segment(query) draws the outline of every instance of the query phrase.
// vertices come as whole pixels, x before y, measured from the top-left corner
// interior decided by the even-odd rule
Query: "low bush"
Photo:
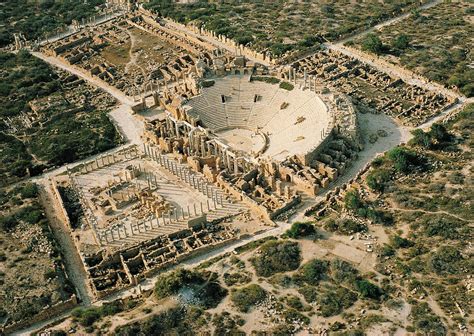
[[[300,222],[297,222],[293,223],[290,229],[286,231],[286,235],[291,238],[297,239],[303,237],[311,236],[315,234],[316,232],[314,225],[312,223],[304,222],[306,223]]]
[[[185,285],[197,281],[201,281],[201,279],[197,277],[195,273],[189,270],[185,269],[179,269],[174,271],[160,275],[157,279],[155,284],[154,291],[156,298],[161,299],[175,294]]]
[[[215,83],[215,81],[213,80],[206,80],[201,83],[201,84],[203,88],[205,88],[212,87]]]
[[[408,248],[413,246],[414,244],[413,242],[408,239],[402,237],[398,235],[396,235],[391,237],[390,238],[390,244],[395,248]]]
[[[363,232],[367,231],[367,226],[364,224],[353,220],[348,218],[341,219],[331,219],[326,221],[324,225],[325,229],[331,232],[335,232],[346,235],[353,234],[357,232]]]
[[[281,88],[285,90],[290,91],[294,89],[294,85],[288,82],[281,82],[279,86]]]
[[[93,325],[97,321],[106,316],[111,316],[123,311],[122,307],[119,303],[115,302],[108,303],[104,303],[101,307],[92,307],[84,309],[85,308],[77,308],[73,310],[72,315],[81,325],[85,327],[89,327]]]
[[[236,306],[239,311],[243,312],[247,312],[256,304],[264,300],[267,296],[267,292],[263,288],[256,284],[252,284],[245,287],[234,289],[231,293],[231,299],[232,303]]]
[[[352,266],[349,262],[338,259],[330,261],[330,272],[334,281],[338,283],[353,283],[358,275],[358,270]]]
[[[314,285],[318,284],[320,280],[324,279],[329,269],[329,263],[330,262],[316,259],[312,259],[303,265],[300,269],[298,273],[298,277],[305,282],[311,285]]]
[[[219,283],[215,282],[207,282],[204,286],[197,291],[196,297],[199,301],[199,306],[201,306],[205,309],[216,308],[220,302],[226,297],[228,293],[227,289],[221,287]]]
[[[299,267],[301,259],[298,243],[289,241],[268,241],[261,246],[258,254],[251,259],[251,262],[255,269],[258,276],[268,277],[276,273],[295,270]]]
[[[197,329],[202,322],[203,318],[203,311],[200,309],[192,306],[185,309],[178,307],[174,307],[151,317],[143,321],[136,322],[116,328],[113,333],[118,336],[152,335],[187,335],[192,334],[192,331]]]
[[[328,317],[340,314],[343,310],[348,308],[354,304],[357,300],[357,294],[344,287],[338,287],[338,288],[325,291],[322,295],[318,296],[318,303],[320,306],[321,315],[324,317]]]
[[[317,301],[318,295],[318,291],[316,286],[306,285],[298,287],[298,291],[304,298],[307,303],[312,303]]]
[[[474,261],[466,261],[471,265],[465,265],[466,262],[460,252],[459,249],[453,246],[442,246],[435,252],[431,256],[429,263],[430,269],[439,275],[460,274],[464,266],[471,270],[474,265]]]
[[[355,282],[355,286],[358,291],[361,295],[362,297],[374,299],[378,300],[382,296],[383,292],[381,288],[368,281],[364,279],[360,279]]]
[[[366,178],[366,182],[370,189],[374,191],[382,192],[385,190],[387,182],[390,180],[390,175],[388,171],[387,170],[379,169],[375,169],[370,172],[369,173]]]
[[[422,332],[427,335],[431,335],[435,336],[442,335],[446,335],[446,329],[445,325],[441,322],[440,318],[430,309],[429,305],[425,302],[415,302],[412,306],[410,315],[413,321],[414,329],[418,332]]]
[[[252,76],[251,79],[253,81],[258,81],[265,82],[271,84],[276,84],[280,83],[280,79],[274,77],[264,76]]]

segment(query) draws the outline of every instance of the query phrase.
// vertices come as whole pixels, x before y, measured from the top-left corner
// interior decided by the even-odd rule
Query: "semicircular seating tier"
[[[215,78],[215,83],[212,87],[203,88],[201,94],[191,98],[187,103],[192,108],[187,112],[191,116],[200,119],[204,127],[212,131],[218,136],[220,132],[232,129],[246,129],[265,134],[270,141],[264,155],[280,161],[291,155],[306,153],[314,149],[321,143],[330,124],[331,116],[329,109],[315,92],[308,90],[302,90],[296,87],[291,91],[280,88],[278,84],[271,84],[260,81],[250,81],[250,76],[230,75],[222,78]]]

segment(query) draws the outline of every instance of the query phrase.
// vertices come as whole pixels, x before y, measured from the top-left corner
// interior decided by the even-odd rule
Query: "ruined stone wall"
[[[14,332],[32,325],[39,322],[52,318],[56,317],[60,315],[66,311],[71,309],[75,307],[78,303],[77,297],[73,294],[70,299],[61,302],[57,304],[50,307],[44,309],[37,314],[31,318],[29,318],[7,326],[0,330],[4,334],[10,334]]]
[[[316,148],[309,152],[301,156],[299,156],[299,160],[300,158],[302,164],[306,166],[310,166],[312,162],[317,159],[318,155],[325,150],[330,143],[333,139],[333,129],[331,129],[330,133],[328,134]]]
[[[177,22],[170,18],[165,19],[173,23],[173,24],[192,31],[194,33],[214,39],[225,45],[229,48],[234,51],[238,54],[259,60],[265,63],[276,64],[277,59],[274,59],[269,55],[255,51],[249,48],[239,44],[234,40],[227,37],[223,35],[219,35],[212,31],[201,28],[191,25],[186,26],[182,24]]]
[[[283,213],[292,208],[301,202],[301,198],[298,194],[297,196],[294,196],[291,201],[286,203],[285,205],[280,208],[273,211],[270,215],[270,219],[274,219]]]
[[[457,97],[453,92],[447,89],[438,83],[432,81],[406,68],[402,67],[397,67],[397,72],[403,74],[403,76],[416,79],[422,82],[428,83],[438,88],[438,92],[444,95],[451,97],[451,99],[456,99]],[[361,57],[368,59],[370,59],[375,62],[387,69],[393,68],[395,65],[389,62],[382,57],[378,56],[379,55],[368,54],[360,50],[350,46],[344,46],[344,48]],[[386,71],[390,74],[392,72]],[[400,75],[395,75],[398,77]]]
[[[59,208],[60,211],[63,216],[64,221],[70,229],[73,229],[71,223],[69,216],[65,208],[63,203],[62,198],[57,187],[57,183],[55,179],[54,179],[50,181],[50,182],[52,186],[53,193],[55,197],[56,205],[55,203],[55,208]]]

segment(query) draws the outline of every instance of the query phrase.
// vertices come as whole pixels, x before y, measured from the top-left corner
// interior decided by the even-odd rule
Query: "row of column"
[[[114,164],[121,161],[125,158],[125,160],[136,158],[138,155],[138,150],[135,146],[130,149],[127,149],[123,151],[117,153],[113,153],[98,157],[94,160],[84,163],[81,169],[81,173],[85,174],[86,173],[91,172],[100,168]]]
[[[303,87],[304,89],[308,88],[311,92],[311,90],[316,91],[317,84],[317,80],[316,76],[308,75],[308,72],[306,67],[304,68],[303,69]],[[298,77],[296,69],[295,70],[293,67],[289,68],[287,76],[286,76],[289,82],[294,82],[294,84],[297,84],[297,77]]]
[[[96,237],[97,237],[99,241],[99,245],[103,246],[102,245],[102,242],[98,233],[97,227],[98,225],[97,219],[94,215],[87,202],[86,202],[81,188],[78,187],[76,182],[73,176],[71,175],[69,170],[68,169],[68,173],[70,181],[70,185],[72,189],[76,192],[83,211],[83,213],[87,221],[91,227],[95,236]]]
[[[145,154],[151,158],[156,162],[186,183],[195,189],[199,191],[209,198],[213,200],[214,204],[214,208],[218,209],[217,208],[218,203],[224,208],[224,204],[223,195],[214,186],[206,181],[206,180],[195,174],[190,174],[189,169],[181,167],[176,161],[170,159],[166,156],[156,151],[148,145],[144,144],[144,148]]]
[[[195,202],[192,207],[187,206],[187,213],[185,213],[184,209],[175,209],[172,211],[162,212],[160,216],[153,215],[153,216],[145,220],[134,223],[130,222],[116,224],[113,226],[103,230],[98,234],[99,240],[103,243],[109,243],[151,231],[158,228],[163,227],[201,215],[205,214],[212,209],[211,208],[209,200],[207,200],[207,204],[200,202],[198,206]]]

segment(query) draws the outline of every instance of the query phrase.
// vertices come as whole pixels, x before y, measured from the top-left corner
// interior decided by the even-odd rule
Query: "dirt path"
[[[60,219],[62,215],[58,212],[54,205],[54,196],[46,179],[40,187],[40,199],[51,227],[56,239],[61,247],[62,259],[65,264],[69,278],[77,290],[78,294],[78,298],[82,301],[84,305],[90,305],[92,301],[92,294],[87,285],[87,276],[80,257],[74,244],[73,239],[69,232],[69,229],[64,226],[64,221]]]
[[[67,71],[85,80],[107,92],[117,99],[121,103],[129,106],[133,106],[134,104],[133,100],[129,97],[124,94],[119,90],[109,85],[100,79],[92,76],[84,71],[80,70],[77,68],[57,58],[45,55],[39,52],[31,52],[31,54],[40,59],[54,66]]]
[[[404,212],[420,212],[428,214],[445,214],[445,215],[453,217],[459,220],[465,222],[470,223],[474,222],[471,220],[465,219],[453,214],[446,211],[440,211],[442,210],[436,211],[429,211],[421,209],[407,209],[399,208],[391,206],[390,208],[397,211]]]
[[[144,68],[139,65],[138,65],[137,61],[139,54],[138,52],[134,52],[137,43],[137,39],[135,35],[127,29],[123,28],[120,27],[120,29],[129,35],[130,39],[130,44],[129,55],[130,59],[128,63],[125,66],[125,71],[128,75],[130,72],[130,68],[133,67],[140,69],[144,78],[146,78],[146,72]]]

